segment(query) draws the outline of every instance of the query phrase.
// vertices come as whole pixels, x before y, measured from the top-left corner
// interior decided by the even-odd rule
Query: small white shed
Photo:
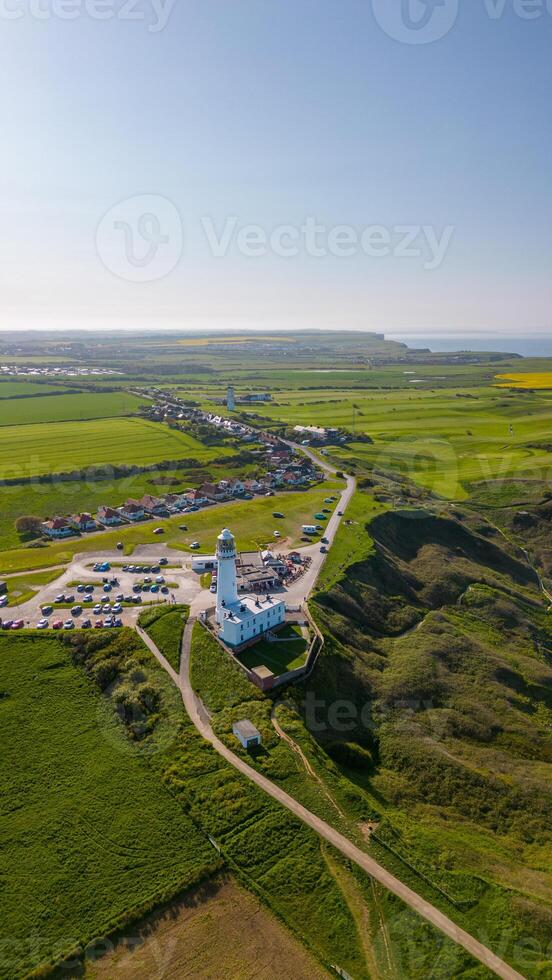
[[[248,749],[261,745],[261,736],[259,732],[249,720],[245,719],[233,724],[233,733],[239,740],[243,748]]]

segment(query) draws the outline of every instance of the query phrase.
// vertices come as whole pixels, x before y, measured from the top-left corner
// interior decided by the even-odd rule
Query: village
[[[188,514],[213,505],[234,500],[251,500],[256,496],[272,496],[279,490],[302,490],[323,481],[324,474],[311,459],[297,453],[293,448],[277,440],[266,445],[264,457],[265,472],[257,478],[246,478],[230,477],[214,482],[203,482],[199,487],[158,495],[147,494],[137,499],[129,498],[118,506],[100,505],[95,515],[86,513],[64,516],[57,515],[41,523],[39,532],[52,541],[153,520],[160,520],[181,514]],[[256,433],[255,438],[262,442],[263,433]],[[158,528],[155,533],[163,534],[163,528]]]

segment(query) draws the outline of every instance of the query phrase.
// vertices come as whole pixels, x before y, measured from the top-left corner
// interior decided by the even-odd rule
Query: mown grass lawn
[[[63,569],[52,569],[15,576],[8,578],[6,583],[8,588],[9,606],[15,606],[20,605],[31,599],[40,588],[52,582],[62,574]]]
[[[308,644],[305,638],[296,635],[276,642],[270,642],[266,640],[261,640],[253,646],[248,648],[238,655],[237,659],[249,669],[263,665],[269,668],[273,673],[278,675],[302,667],[305,662]]]
[[[0,426],[6,426],[39,423],[45,424],[55,422],[109,418],[128,415],[137,412],[143,400],[134,395],[124,391],[100,393],[86,392],[63,394],[60,388],[60,394],[47,395],[43,397],[2,399],[2,387],[0,384]]]
[[[298,545],[301,535],[301,524],[312,522],[312,515],[324,505],[324,498],[343,489],[344,483],[339,480],[328,480],[313,489],[279,494],[269,498],[259,498],[218,505],[193,513],[185,514],[165,520],[156,520],[54,543],[44,548],[24,548],[0,552],[0,573],[39,568],[69,562],[75,554],[89,551],[114,550],[118,541],[123,542],[125,555],[131,555],[137,545],[149,543],[166,544],[189,551],[191,543],[198,539],[201,545],[200,553],[209,554],[214,552],[218,535],[225,526],[230,527],[236,536],[240,550],[251,550],[269,542],[274,546],[273,530],[277,528],[282,536],[277,547],[292,547]],[[274,519],[272,513],[278,510],[286,515],[283,519]],[[158,527],[164,528],[164,534],[157,536],[153,531]],[[179,530],[184,523],[188,531]]]
[[[74,471],[90,466],[136,464],[148,464],[160,461],[193,458],[201,461],[214,459],[221,451],[215,447],[207,447],[185,433],[138,418],[106,418],[92,421],[62,421],[52,424],[6,425],[0,428],[0,478],[31,477],[35,475]],[[58,400],[49,398],[48,402]]]
[[[98,936],[103,935],[199,879],[215,864],[216,854],[123,733],[111,707],[80,668],[71,665],[68,649],[54,636],[22,635],[6,637],[0,634],[0,734],[3,762],[2,804],[0,812],[0,869],[4,887],[0,899],[0,936],[3,952],[2,976],[9,979],[26,975],[43,963],[57,959]]]
[[[549,450],[552,425],[552,395],[545,391],[500,391],[491,382],[487,387],[433,388],[431,375],[416,371],[411,379],[424,382],[416,386],[386,391],[344,390],[283,391],[276,394],[273,402],[262,407],[262,415],[287,424],[309,424],[339,426],[351,431],[354,417],[355,431],[369,435],[373,443],[356,442],[331,450],[332,458],[345,467],[353,460],[362,468],[397,472],[449,499],[465,499],[469,482],[502,478],[528,477],[549,478],[552,474],[552,456]],[[494,372],[488,380],[494,382]]]

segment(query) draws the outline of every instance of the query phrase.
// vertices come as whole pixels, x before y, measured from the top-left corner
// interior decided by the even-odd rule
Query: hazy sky
[[[533,0],[447,0],[434,10],[419,0],[177,0],[84,0],[0,0],[1,140],[0,330],[21,327],[347,327],[389,331],[487,329],[515,332],[547,331],[551,325],[551,158],[552,2]]]

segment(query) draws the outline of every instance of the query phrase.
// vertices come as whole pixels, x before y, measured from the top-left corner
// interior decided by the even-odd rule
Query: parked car
[[[154,529],[153,533],[156,535],[161,535],[165,533],[163,528],[157,527],[159,528]]]
[[[4,630],[9,630],[13,624],[13,620],[9,619],[11,620],[7,620],[3,621],[2,620],[1,627]]]
[[[200,543],[196,541],[193,541],[190,546],[191,550],[196,550],[200,549]]]
[[[142,587],[142,591],[145,592],[149,592],[151,588],[151,587],[149,584],[145,583]]]
[[[54,602],[55,604],[64,603],[65,601],[65,595],[62,593],[55,597]]]
[[[94,624],[94,628],[103,628],[103,620],[101,619],[97,620],[96,620]]]
[[[18,630],[23,628],[24,626],[24,621],[20,619],[21,620],[16,620],[12,622],[11,629],[14,630]]]
[[[329,544],[329,539],[326,537],[322,537],[321,539],[321,543],[326,545]]]
[[[7,596],[3,596],[1,597],[0,598],[0,608],[6,607],[8,604],[9,600]]]
[[[53,622],[52,627],[55,630],[61,630],[63,627],[63,621],[61,620],[57,620]]]
[[[115,613],[120,613],[122,610],[122,606],[119,604],[121,603],[116,603],[113,607],[112,612]]]
[[[94,615],[98,615],[100,614],[102,610],[101,605],[97,604],[98,605],[95,605],[93,609],[93,613]]]
[[[216,583],[212,582],[210,586],[210,592],[212,593],[216,593],[217,589],[217,587]]]
[[[151,577],[145,577],[143,581],[144,581],[144,584],[151,584],[152,580]]]
[[[68,605],[74,603],[75,601],[75,596],[71,594],[72,595],[66,595],[65,597],[65,601]]]
[[[54,608],[50,605],[45,605],[41,607],[41,611],[43,615],[43,617],[49,617],[52,613]]]
[[[82,611],[82,607],[78,605],[72,608],[71,612],[73,616],[77,616],[81,615]]]
[[[338,509],[338,513],[337,511],[339,517],[342,517],[343,515],[343,511],[339,510]]]
[[[164,594],[168,594],[169,592],[169,590],[167,586],[166,585],[161,587],[161,592]]]
[[[111,612],[111,605],[109,604],[107,604],[102,607],[102,613],[107,614]]]
[[[64,630],[70,630],[74,629],[75,625],[73,619],[69,619],[64,622],[63,627]]]
[[[135,595],[132,600],[133,604],[140,604],[142,601],[142,597],[139,595]]]
[[[118,618],[115,618],[113,621],[113,625],[116,627],[122,627],[123,625],[122,619]]]
[[[106,583],[103,587],[103,591],[106,593],[110,593],[112,590],[112,586],[108,583]]]
[[[153,584],[150,589],[151,593],[158,593],[160,588],[159,585],[155,584]]]
[[[162,566],[166,566],[168,563],[168,559],[165,557],[163,557],[159,559],[159,565]]]
[[[113,626],[113,621],[111,617],[109,617],[104,620],[104,628],[112,628]]]
[[[116,596],[116,602],[118,602],[119,603],[124,601],[124,595],[121,593]]]
[[[327,553],[327,547],[324,545],[323,544],[320,548],[320,552],[324,554],[325,553]]]
[[[90,619],[87,618],[81,622],[81,628],[86,629],[88,629],[92,627],[92,623]]]
[[[155,574],[157,574],[160,572],[160,568],[159,565],[153,565],[152,567],[151,565],[150,571]]]
[[[142,591],[142,587],[140,584],[136,583],[137,584],[134,584],[132,588],[134,593],[139,593]]]
[[[157,575],[155,580],[157,584],[164,584],[165,580],[164,576],[160,575]]]
[[[283,519],[285,515],[283,513],[279,512],[273,512],[273,514],[272,516],[277,519]]]
[[[48,619],[42,618],[37,624],[36,628],[40,630],[46,629],[49,627],[49,623]]]
[[[78,593],[82,593],[85,591],[85,587],[83,584],[79,584],[77,587],[77,591]]]
[[[118,542],[116,546],[117,548],[117,550],[122,551],[124,547],[123,543],[122,542]]]
[[[281,536],[280,532],[275,530],[273,533],[273,536],[277,538],[281,537]]]
[[[85,592],[89,594],[94,592],[94,585],[90,585],[92,584],[85,586]]]

